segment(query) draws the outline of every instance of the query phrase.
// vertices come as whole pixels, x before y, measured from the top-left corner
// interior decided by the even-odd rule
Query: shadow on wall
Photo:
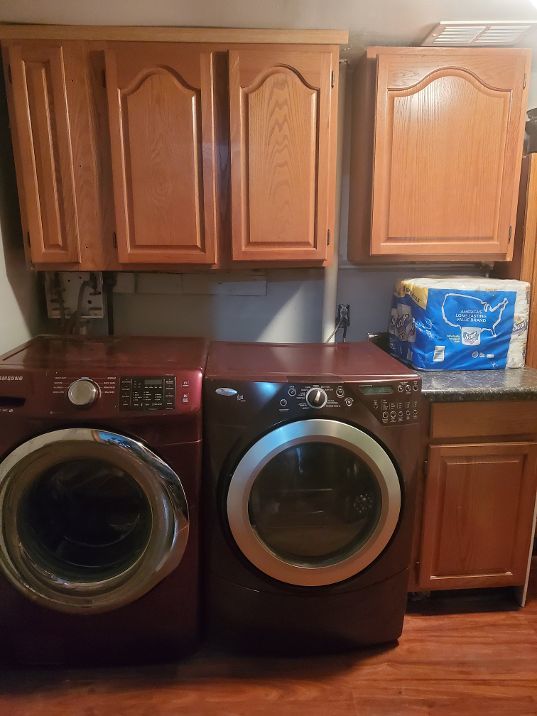
[[[323,288],[323,269],[284,269],[266,271],[266,291],[261,295],[243,295],[195,294],[183,293],[171,295],[151,294],[116,294],[114,301],[116,330],[117,334],[205,336],[217,340],[292,342],[316,342],[321,340]],[[239,284],[245,274],[226,274],[224,280]],[[202,284],[204,278],[191,276],[188,282]]]
[[[2,147],[0,165],[0,236],[2,247],[0,254],[0,352],[6,351],[39,331],[39,318],[36,276],[26,268],[22,240],[18,200],[10,135],[3,75],[0,71],[0,147]]]

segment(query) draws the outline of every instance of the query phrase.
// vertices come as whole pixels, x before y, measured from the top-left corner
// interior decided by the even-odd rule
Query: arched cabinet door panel
[[[393,52],[380,53],[377,60],[377,87],[374,144],[373,197],[371,255],[465,255],[506,257],[510,252],[516,212],[516,200],[522,149],[527,54],[523,51],[499,52],[449,49],[445,51]]]
[[[19,160],[17,167],[24,227],[29,239],[29,256],[33,264],[76,264],[80,259],[80,247],[70,123],[66,81],[65,54],[61,44],[37,42],[22,42],[9,46],[8,57],[13,99],[13,133],[16,138]]]
[[[213,92],[213,53],[198,46],[124,42],[110,45],[106,51],[106,74],[109,108],[118,255],[121,263],[144,263],[163,264],[189,263],[210,264],[216,262],[216,187]]]
[[[337,52],[331,49],[306,48],[298,50],[262,48],[231,51],[229,59],[230,73],[230,110],[233,259],[239,261],[278,261],[309,260],[321,262],[328,258],[331,250],[330,239],[333,234],[335,187],[334,179]]]

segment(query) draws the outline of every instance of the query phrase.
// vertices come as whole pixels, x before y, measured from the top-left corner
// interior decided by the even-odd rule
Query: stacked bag
[[[527,282],[479,277],[406,278],[396,283],[392,303],[389,330],[389,344],[391,354],[418,370],[469,370],[519,368],[524,366],[528,327],[530,286]]]

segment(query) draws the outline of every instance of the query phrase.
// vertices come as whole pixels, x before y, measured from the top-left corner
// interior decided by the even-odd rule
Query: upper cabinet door
[[[333,224],[335,193],[335,124],[337,101],[335,86],[337,78],[337,49],[317,48],[291,49],[269,47],[230,51],[230,132],[231,138],[233,259],[240,261],[273,261],[300,260],[325,261],[329,255]]]
[[[374,140],[373,201],[371,240],[371,255],[432,256],[438,255],[507,258],[512,251],[510,241],[514,231],[526,102],[526,78],[530,53],[524,50],[459,49],[433,50],[413,49],[379,52],[377,63],[377,89]]]
[[[212,53],[197,45],[157,43],[123,43],[110,44],[106,52],[106,79],[108,92],[118,255],[121,262],[145,264],[188,263],[208,264],[216,262],[216,193]]]
[[[9,46],[8,57],[12,86],[14,123],[13,132],[16,139],[18,158],[17,166],[24,228],[29,234],[30,244],[29,252],[32,263],[74,264],[80,260],[79,234],[72,151],[63,49],[59,44],[40,42],[25,42]]]

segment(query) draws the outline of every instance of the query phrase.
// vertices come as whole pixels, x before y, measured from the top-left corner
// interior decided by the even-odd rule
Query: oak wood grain
[[[369,142],[375,149],[371,158],[367,149],[354,148],[351,170],[351,205],[349,231],[349,260],[356,262],[366,262],[368,255],[383,260],[427,260],[432,258],[446,260],[509,260],[512,255],[527,89],[529,54],[524,50],[467,50],[455,48],[370,48],[357,72],[354,120],[358,143]],[[375,95],[374,126],[370,104],[372,90]],[[372,186],[368,181],[365,171],[372,172]]]
[[[108,117],[104,84],[104,49],[97,43],[73,42],[66,41],[61,44],[65,92],[68,111],[69,135],[64,142],[70,142],[78,235],[78,251],[71,257],[57,251],[43,253],[39,235],[31,231],[30,220],[41,207],[31,183],[29,192],[25,186],[31,160],[23,151],[19,136],[25,133],[25,124],[15,112],[15,88],[8,80],[6,84],[23,232],[29,236],[34,253],[30,256],[30,245],[25,243],[28,263],[41,270],[117,270],[119,266],[113,240],[115,225],[112,193]],[[3,51],[5,69],[10,65],[9,54],[13,47],[21,47],[24,54],[28,43],[4,44]],[[30,46],[38,45],[41,52],[52,52],[58,43],[41,41]],[[60,204],[69,206],[71,196],[69,191],[56,195]],[[59,242],[56,230],[53,241]],[[34,254],[40,252],[38,261]],[[45,194],[50,189],[45,186]]]
[[[419,587],[423,589],[446,589],[514,585],[524,585],[531,537],[537,482],[537,443],[510,442],[472,445],[434,445],[430,447],[428,472],[426,477],[420,559]]]
[[[434,403],[431,408],[431,415],[430,436],[432,440],[460,438],[464,439],[488,437],[505,437],[537,435],[537,411],[534,401],[518,401],[479,401],[459,403]]]
[[[394,716],[478,714],[529,716],[537,712],[537,566],[535,562],[527,609],[517,611],[511,598],[503,592],[434,594],[430,599],[411,604],[399,646],[369,649],[343,654],[297,658],[254,657],[222,652],[207,644],[197,655],[181,663],[138,668],[8,671],[0,671],[0,712],[20,716],[54,716],[92,714],[116,714],[170,716],[179,713],[189,716],[250,716],[297,715]]]
[[[232,256],[235,261],[326,261],[332,252],[335,191],[335,142],[337,102],[336,80],[338,48],[306,47],[295,49],[271,48],[235,50],[230,52],[230,107],[232,228],[233,238]],[[332,72],[335,86],[331,88]]]
[[[238,43],[271,44],[277,43],[296,44],[316,44],[339,45],[348,43],[349,34],[347,30],[331,29],[278,29],[234,28],[151,26],[57,25],[37,24],[0,24],[0,39],[58,40],[133,41],[165,42]]]
[[[537,302],[537,155],[532,153],[524,157],[521,178],[513,260],[509,262],[499,263],[495,265],[495,275],[504,278],[512,278],[530,282],[530,306],[535,307]],[[537,368],[537,318],[534,310],[530,310],[527,347],[526,352],[526,365]]]
[[[43,45],[39,43],[20,43],[9,47],[8,58],[13,87],[13,103],[20,159],[18,166],[24,186],[26,228],[30,238],[30,256],[34,264],[49,262],[68,263],[78,262],[80,258],[80,242],[74,178],[74,171],[68,108],[64,58],[62,45]]]
[[[149,264],[186,263],[211,264],[216,262],[217,224],[216,217],[216,171],[214,130],[212,53],[196,45],[173,46],[155,43],[117,43],[106,48],[106,62],[117,235],[119,259],[123,263],[145,263]]]

